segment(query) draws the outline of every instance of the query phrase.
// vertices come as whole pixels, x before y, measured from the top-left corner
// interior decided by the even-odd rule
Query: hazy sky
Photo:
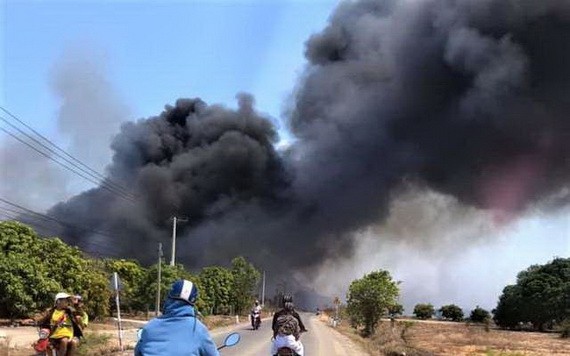
[[[158,114],[165,104],[172,104],[178,97],[199,97],[208,102],[236,106],[235,93],[246,91],[254,95],[258,110],[268,113],[282,127],[282,110],[304,67],[304,44],[310,35],[322,29],[338,1],[273,1],[121,1],[28,1],[2,0],[0,10],[0,103],[39,131],[67,148],[81,159],[101,170],[110,158],[107,142],[121,121],[134,120]],[[544,263],[556,256],[570,257],[570,219],[567,211],[554,214],[531,215],[511,224],[461,253],[447,258],[452,267],[436,262],[427,255],[388,243],[379,243],[382,239],[373,232],[371,238],[378,243],[377,252],[359,251],[354,261],[338,268],[346,278],[358,277],[374,268],[389,268],[398,279],[403,280],[404,300],[408,306],[416,302],[430,301],[437,306],[455,301],[467,309],[479,304],[491,309],[505,284],[514,282],[516,273],[531,264]],[[91,186],[80,178],[73,176],[50,164],[47,168],[37,167],[51,186],[41,186],[47,191],[25,191],[21,203],[35,209],[42,209]],[[15,167],[5,165],[9,158],[2,155],[2,194],[12,194],[11,181],[29,179],[30,187],[37,187],[38,174],[22,173]],[[74,107],[83,100],[83,84],[91,89],[84,94],[97,96],[93,110],[107,119],[96,123],[90,121],[91,108]],[[93,137],[101,146],[90,154],[80,148],[89,137],[76,136],[82,127],[93,127]],[[348,282],[344,279],[330,286],[330,293],[339,293]],[[0,132],[0,145],[15,145],[11,138]],[[333,278],[325,271],[323,281]],[[287,133],[281,128],[280,134],[287,138]]]

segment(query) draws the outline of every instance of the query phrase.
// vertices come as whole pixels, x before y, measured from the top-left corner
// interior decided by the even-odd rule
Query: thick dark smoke
[[[180,239],[179,257],[190,266],[223,262],[240,253],[271,269],[291,267],[304,271],[330,258],[349,256],[354,246],[353,234],[384,220],[390,203],[409,181],[450,196],[460,204],[495,210],[513,216],[567,188],[570,176],[570,95],[570,2],[566,0],[441,0],[407,1],[382,1],[343,2],[332,16],[326,29],[307,40],[306,55],[309,63],[289,109],[290,128],[298,141],[286,152],[275,151],[277,136],[270,120],[254,110],[252,97],[240,95],[238,110],[208,105],[199,100],[181,100],[156,117],[125,124],[113,144],[114,158],[109,170],[110,178],[131,187],[139,202],[134,205],[97,188],[54,207],[49,213],[81,222],[95,229],[109,231],[119,237],[113,240],[79,231],[67,231],[79,244],[106,252],[113,250],[150,261],[154,258],[154,239],[168,240],[171,215],[189,216]]]

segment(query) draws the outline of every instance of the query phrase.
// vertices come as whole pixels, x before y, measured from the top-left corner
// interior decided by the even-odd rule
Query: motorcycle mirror
[[[237,333],[231,333],[231,334],[227,336],[224,342],[224,346],[227,347],[233,346],[237,344],[240,340],[240,335]]]

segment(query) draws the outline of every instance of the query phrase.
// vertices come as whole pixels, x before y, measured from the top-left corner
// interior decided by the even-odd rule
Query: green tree
[[[352,281],[347,296],[347,311],[351,319],[351,323],[355,326],[364,325],[364,335],[372,335],[381,317],[387,313],[389,307],[395,305],[399,292],[398,284],[394,281],[388,272],[383,270],[379,270],[363,276],[363,278]]]
[[[191,281],[199,287],[199,282],[198,277],[193,275],[184,269],[184,265],[178,264],[174,266],[161,262],[161,271],[160,300],[161,308],[173,283],[179,279],[186,279]],[[139,286],[135,293],[140,297],[139,303],[148,310],[155,310],[157,290],[158,286],[158,264],[153,265],[147,270],[142,282]],[[201,305],[199,304],[196,306],[201,310]]]
[[[390,305],[388,308],[388,315],[392,318],[394,318],[398,316],[403,315],[404,310],[404,306],[400,304],[396,303],[397,304]]]
[[[459,321],[463,320],[464,314],[462,310],[459,306],[452,304],[450,305],[446,305],[442,306],[439,310],[439,312],[441,312],[443,318],[448,319],[454,321]]]
[[[433,318],[432,317],[435,313],[434,307],[432,304],[420,303],[415,305],[413,313],[416,317],[416,318],[424,320],[429,319]]]
[[[53,296],[60,288],[59,283],[52,278],[44,261],[39,257],[42,251],[38,236],[31,228],[16,222],[0,222],[0,316],[12,318],[26,316],[38,310],[53,304]]]
[[[482,323],[486,322],[490,320],[490,313],[486,310],[478,306],[470,312],[470,321],[478,323]]]
[[[515,328],[519,323],[531,323],[536,330],[544,330],[562,322],[570,313],[570,258],[558,258],[544,265],[534,265],[518,274],[516,284],[505,287],[494,312],[494,320],[500,327]]]
[[[101,260],[91,259],[87,263],[87,268],[89,272],[86,276],[85,285],[82,294],[85,300],[85,304],[88,314],[93,318],[103,317],[109,315],[110,311],[110,301],[112,294],[110,286],[110,275],[105,269],[104,263]]]
[[[139,286],[143,283],[147,272],[145,268],[140,265],[137,261],[121,259],[106,259],[104,262],[106,270],[110,276],[115,272],[118,274],[122,284],[121,299],[121,306],[130,312],[137,310],[141,310],[145,309],[145,305],[141,301],[139,294],[140,290]]]
[[[92,316],[106,314],[108,310],[109,291],[107,278],[103,270],[96,267],[93,261],[84,256],[79,250],[66,244],[57,238],[41,238],[29,227],[17,222],[0,222],[0,315],[11,317],[27,316],[37,311],[53,305],[53,296],[60,291],[65,291],[69,293],[80,293],[87,296],[87,306],[92,312]],[[89,300],[91,295],[94,300]]]
[[[45,238],[40,240],[42,252],[42,256],[50,277],[60,285],[60,290],[73,294],[78,293],[82,295],[85,299],[85,304],[88,312],[92,318],[101,317],[108,315],[110,306],[110,301],[111,291],[108,274],[105,270],[103,264],[96,260],[88,258],[76,247],[69,246],[57,238]]]
[[[231,305],[232,297],[233,275],[231,271],[225,268],[217,266],[213,266],[211,267],[206,267],[202,269],[199,276],[200,282],[200,298],[204,304],[203,311],[209,314],[211,313],[216,314],[224,307],[228,307]]]
[[[253,295],[260,278],[260,272],[250,263],[243,257],[240,256],[233,259],[232,262],[231,272],[233,277],[232,294],[232,299],[236,313],[241,314],[246,311],[248,307],[252,304]]]

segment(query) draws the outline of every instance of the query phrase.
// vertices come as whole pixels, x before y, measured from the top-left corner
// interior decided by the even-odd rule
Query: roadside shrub
[[[472,310],[470,316],[470,320],[473,322],[480,323],[484,323],[490,320],[490,313],[486,310],[478,306],[476,308]]]
[[[570,338],[570,319],[566,319],[561,323],[560,327],[561,337],[564,338]]]
[[[453,321],[460,321],[462,320],[464,315],[462,310],[459,306],[452,304],[450,305],[446,305],[442,306],[439,310],[442,314],[442,317]]]
[[[420,303],[420,304],[415,305],[413,313],[416,317],[417,318],[422,320],[431,319],[432,317],[435,313],[434,306],[431,304]]]

